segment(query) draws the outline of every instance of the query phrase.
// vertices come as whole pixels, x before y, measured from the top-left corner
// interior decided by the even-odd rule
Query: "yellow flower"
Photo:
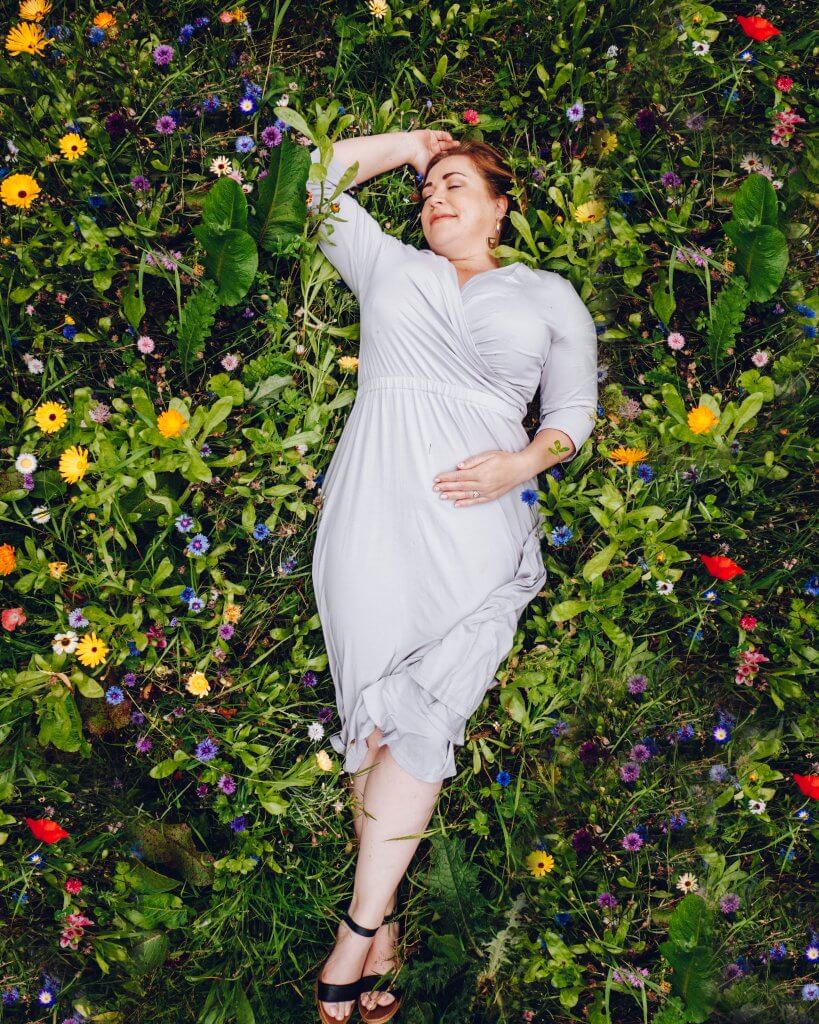
[[[28,209],[39,194],[41,190],[39,185],[35,179],[29,175],[17,173],[5,177],[0,184],[0,198],[6,206]]]
[[[238,22],[243,22],[247,20],[247,16],[243,9],[238,7],[230,12],[234,20]]]
[[[723,265],[723,267],[726,273],[729,274],[733,272],[735,268],[735,263],[729,259],[725,259]]]
[[[200,671],[195,671],[189,676],[186,684],[186,688],[188,692],[195,696],[203,696],[209,694],[211,687],[204,673]]]
[[[71,446],[62,453],[59,462],[59,472],[63,479],[70,483],[75,483],[83,478],[87,470],[89,451],[81,446]]]
[[[64,323],[67,324],[74,324],[75,322],[74,318],[69,315],[65,315],[64,319]]]
[[[11,240],[10,236],[4,236],[0,239],[0,243],[5,247],[11,245]]]
[[[116,23],[116,18],[110,12],[102,11],[95,16],[92,23],[97,27],[105,29],[110,27]]]
[[[93,668],[103,662],[109,653],[109,649],[104,640],[97,637],[95,633],[91,632],[83,636],[79,642],[76,652],[77,658],[84,666]]]
[[[41,27],[36,24],[30,24],[24,21],[10,29],[7,35],[5,46],[11,56],[16,57],[24,53],[41,56],[45,46],[52,42],[51,38],[47,39]]]
[[[18,13],[19,17],[31,21],[39,22],[52,10],[52,4],[47,0],[24,0],[20,3]]]
[[[385,0],[368,0],[368,9],[373,17],[381,19],[385,16],[389,8]]]
[[[687,422],[693,433],[700,434],[708,433],[718,421],[718,417],[715,416],[711,409],[706,406],[700,405],[688,411]]]
[[[333,761],[332,759],[325,750],[318,750],[315,755],[319,768],[324,771],[330,771],[333,767]]]
[[[50,575],[55,579],[60,579],[68,568],[68,563],[61,561],[48,562]]]
[[[536,877],[541,877],[553,870],[555,862],[553,856],[542,851],[537,850],[529,854],[526,859],[527,866],[532,874]]]
[[[35,412],[34,416],[37,426],[45,433],[55,433],[65,425],[67,421],[67,409],[61,403],[52,401],[43,404]]]
[[[593,150],[598,156],[604,156],[614,152],[618,144],[618,138],[616,134],[606,129],[592,132],[590,139],[590,143]]]
[[[342,372],[354,372],[357,370],[359,361],[357,356],[343,356],[338,359],[338,366]]]
[[[177,409],[170,409],[160,414],[157,419],[157,428],[162,435],[167,438],[178,436],[186,427],[188,422]]]
[[[603,218],[605,214],[605,205],[599,200],[591,200],[577,206],[574,211],[574,218],[577,222],[584,223],[596,222]]]
[[[644,459],[649,454],[647,450],[636,448],[618,447],[611,452],[609,456],[614,462],[620,465],[632,465]]]
[[[241,614],[241,607],[233,603],[230,603],[225,606],[223,613],[224,621],[230,623],[234,624],[238,622]]]
[[[64,157],[69,160],[74,160],[83,155],[86,151],[88,147],[87,140],[76,133],[69,133],[59,138],[59,145]]]
[[[5,576],[10,574],[16,567],[16,555],[15,548],[10,544],[6,543],[0,546],[0,575]]]

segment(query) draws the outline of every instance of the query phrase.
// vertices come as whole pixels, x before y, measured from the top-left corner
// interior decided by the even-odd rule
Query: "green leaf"
[[[612,560],[619,550],[619,545],[616,541],[607,545],[588,560],[585,563],[582,569],[582,575],[587,581],[591,582],[601,576],[609,566]]]
[[[150,769],[148,774],[151,778],[158,779],[163,779],[171,775],[179,768],[179,764],[172,759],[166,759],[159,762]]]
[[[187,374],[193,361],[202,350],[212,328],[220,303],[216,293],[216,287],[211,281],[202,281],[198,289],[189,296],[183,309],[177,334],[177,350],[184,370]]]
[[[122,302],[125,318],[134,329],[138,329],[141,321],[147,310],[141,294],[135,274],[131,274],[122,289]]]
[[[667,411],[671,414],[674,419],[683,424],[687,424],[687,415],[684,403],[682,398],[674,385],[670,383],[664,383],[661,388],[662,397]]]
[[[778,228],[768,225],[763,225],[753,228],[746,228],[736,221],[730,221],[725,224],[725,232],[737,248],[735,260],[737,270],[747,279],[750,300],[758,302],[768,300],[776,291],[783,278],[788,265],[788,252],[787,241],[784,235]]]
[[[276,254],[282,250],[294,239],[302,235],[307,217],[306,190],[311,167],[310,152],[304,147],[292,144],[286,136],[281,145],[272,149],[267,175],[258,184],[254,211],[248,221],[248,231],[261,249]]]
[[[205,225],[199,225],[193,229],[193,233],[205,248],[206,252],[203,261],[211,279],[219,285],[217,297],[222,305],[234,306],[246,295],[254,280],[258,266],[258,253],[255,241],[245,230],[230,229],[218,234]]]
[[[767,177],[755,171],[744,179],[734,196],[732,214],[733,219],[744,222],[743,226],[750,227],[765,225],[776,227],[778,223],[778,216],[776,191]]]
[[[713,367],[718,370],[722,365],[742,326],[750,297],[744,280],[735,274],[730,281],[720,292],[712,307],[711,318],[708,328],[708,343],[709,353]]]
[[[247,199],[239,182],[229,177],[222,177],[210,188],[203,205],[203,220],[207,227],[215,231],[222,232],[232,229],[246,230],[248,217]]]
[[[732,433],[734,437],[738,430],[757,415],[764,401],[764,395],[760,392],[755,392],[747,397],[742,403],[737,411]]]
[[[552,621],[560,622],[565,621],[587,610],[590,606],[590,602],[581,600],[568,600],[559,603],[553,606],[550,611],[550,617]]]

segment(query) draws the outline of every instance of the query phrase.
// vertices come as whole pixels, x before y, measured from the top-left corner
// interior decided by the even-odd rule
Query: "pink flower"
[[[764,350],[757,350],[751,357],[752,363],[758,368],[762,368],[768,364],[770,357],[770,353]]]
[[[464,123],[473,125],[478,123],[479,119],[479,113],[475,109],[469,108],[463,112],[462,118]]]
[[[228,372],[232,372],[238,367],[239,361],[239,357],[233,353],[227,353],[221,361],[222,367]]]
[[[77,878],[69,878],[64,884],[64,889],[72,895],[78,895],[83,887],[82,882]]]
[[[67,300],[68,296],[65,292],[57,292],[55,295],[55,300],[59,305],[64,305]]]
[[[10,632],[19,626],[23,625],[26,621],[26,615],[21,607],[7,608],[0,614],[0,619],[3,628]]]
[[[142,335],[138,338],[136,344],[138,351],[142,354],[149,354],[153,352],[155,347],[155,344],[151,337]]]
[[[683,348],[685,344],[685,338],[680,332],[673,332],[668,335],[666,341],[668,346],[673,350],[677,351]]]
[[[744,614],[739,620],[739,625],[744,631],[749,632],[753,630],[758,625],[758,620],[752,615]]]
[[[790,91],[793,85],[793,79],[786,75],[779,75],[775,81],[775,87],[780,91],[784,93]]]

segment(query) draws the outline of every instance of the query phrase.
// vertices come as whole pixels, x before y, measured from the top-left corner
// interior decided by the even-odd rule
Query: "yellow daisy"
[[[195,671],[189,675],[186,685],[186,690],[194,696],[203,696],[209,694],[211,687],[204,673],[200,671]]]
[[[35,421],[38,427],[45,433],[54,433],[61,429],[67,422],[67,409],[61,403],[52,401],[45,403],[36,410],[34,414]]]
[[[81,446],[71,446],[62,453],[59,462],[59,472],[63,479],[70,483],[75,483],[83,478],[87,470],[89,451]]]
[[[576,221],[582,223],[589,223],[601,220],[605,214],[605,205],[599,200],[591,200],[581,204],[575,208],[573,216]]]
[[[6,37],[5,48],[13,58],[25,53],[42,56],[45,46],[53,41],[46,38],[42,28],[36,24],[30,24],[24,21],[10,29]]]
[[[109,649],[104,640],[97,637],[94,632],[84,635],[80,640],[76,652],[78,660],[85,666],[93,668],[103,662],[109,653]]]
[[[609,457],[616,463],[622,465],[632,465],[644,459],[648,454],[647,450],[636,448],[619,447],[610,452]]]
[[[0,576],[9,575],[16,567],[16,553],[15,548],[10,544],[6,543],[0,546]]]
[[[690,428],[695,434],[704,434],[709,432],[718,421],[718,418],[709,407],[699,405],[688,412],[687,421]]]
[[[41,191],[40,187],[36,180],[29,175],[17,173],[5,177],[0,184],[0,198],[6,206],[28,209]]]
[[[103,11],[94,16],[93,23],[96,27],[106,29],[117,23],[114,15],[107,11]]]
[[[167,438],[178,436],[187,426],[187,421],[177,409],[171,409],[161,413],[157,419],[157,428],[162,435]]]
[[[55,579],[60,579],[68,568],[68,563],[63,561],[53,561],[48,563],[50,576]]]
[[[62,136],[59,140],[59,146],[64,157],[69,160],[75,160],[84,154],[88,147],[87,140],[78,134],[73,132]]]
[[[555,862],[553,856],[540,850],[536,850],[529,854],[526,859],[527,866],[532,874],[536,877],[541,877],[553,870]]]
[[[324,771],[330,771],[333,767],[333,760],[325,750],[320,750],[316,752],[316,760],[320,769]]]
[[[359,361],[357,356],[343,356],[338,359],[339,369],[343,372],[354,372],[357,370]]]
[[[591,149],[599,156],[604,156],[614,152],[618,144],[618,138],[616,134],[606,129],[593,132],[590,138]]]
[[[223,617],[225,622],[234,624],[238,622],[241,614],[241,607],[233,603],[230,603],[225,606],[223,613]]]
[[[18,14],[20,18],[37,22],[42,20],[52,9],[52,4],[47,0],[22,0],[19,6]]]

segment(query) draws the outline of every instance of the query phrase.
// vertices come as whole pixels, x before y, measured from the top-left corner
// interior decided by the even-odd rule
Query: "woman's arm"
[[[359,185],[380,174],[408,163],[414,166],[418,163],[418,139],[413,132],[389,132],[376,135],[344,139],[333,142],[333,157],[346,168],[358,161],[359,168],[353,184]]]

